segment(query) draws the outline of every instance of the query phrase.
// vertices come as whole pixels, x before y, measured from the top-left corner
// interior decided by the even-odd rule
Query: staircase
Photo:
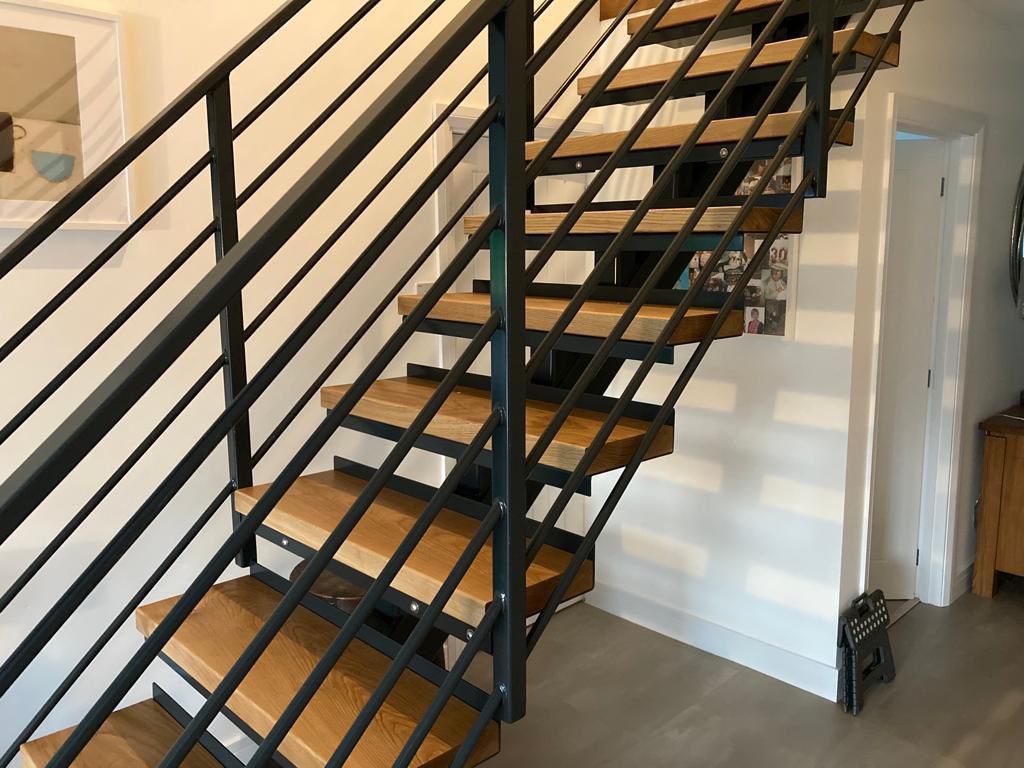
[[[0,444],[13,436],[200,246],[213,237],[218,259],[160,325],[0,484],[0,545],[34,520],[48,495],[81,463],[212,323],[220,328],[222,353],[108,480],[0,597],[6,614],[44,566],[211,380],[224,378],[225,409],[90,562],[0,664],[0,697],[33,668],[51,638],[102,584],[208,456],[227,446],[228,474],[183,538],[147,555],[153,572],[62,681],[37,711],[34,703],[0,763],[34,766],[236,766],[240,762],[208,731],[214,716],[224,715],[259,746],[248,765],[475,766],[500,751],[500,725],[526,715],[527,660],[560,604],[594,588],[596,539],[642,463],[673,452],[674,406],[711,345],[743,335],[743,294],[779,234],[802,232],[805,199],[826,195],[829,151],[854,144],[854,110],[877,69],[899,64],[900,30],[916,0],[710,0],[681,5],[669,0],[578,1],[546,41],[534,41],[534,22],[552,6],[515,0],[469,0],[422,53],[248,232],[239,232],[238,210],[352,95],[350,87],[246,189],[236,190],[234,141],[333,46],[356,43],[361,21],[382,2],[369,0],[239,123],[232,119],[230,83],[235,70],[314,0],[290,0],[0,255],[0,280],[20,267],[76,213],[196,106],[205,105],[211,140],[202,157],[69,284],[0,346],[0,365],[191,182],[209,172],[214,221],[48,385],[0,428]],[[378,303],[294,404],[274,402],[278,419],[255,445],[249,419],[263,396],[347,296],[364,289],[365,274],[486,133],[491,172]],[[242,291],[470,44],[481,35],[488,37],[488,63],[332,235],[257,313],[243,312]],[[247,342],[477,85],[487,79],[491,103],[378,234],[259,368],[246,363]],[[139,646],[74,727],[45,736],[41,725],[118,631],[134,616]],[[529,83],[587,15],[599,12],[607,22],[601,38],[549,102],[537,110]],[[233,529],[182,595],[154,602],[153,589],[215,516],[231,515]],[[340,428],[390,441],[387,456],[373,467],[339,455],[328,472],[308,468]],[[415,333],[461,338],[461,351],[449,370],[413,363],[398,377],[392,362]],[[129,705],[128,694],[154,662],[167,665],[205,701],[191,714],[158,686],[149,700]],[[614,471],[618,477],[583,536],[558,527],[573,496],[590,493],[590,477]],[[763,241],[730,294],[705,291],[715,265],[749,233]],[[574,129],[591,110],[618,104],[642,104],[642,113],[627,131],[574,137]],[[640,201],[595,202],[616,169],[651,168],[651,188]],[[535,205],[532,188],[539,177],[590,173],[580,198],[564,205]],[[557,251],[594,252],[593,268],[580,285],[537,281]],[[436,488],[401,475],[399,466],[414,448],[448,458],[446,479]],[[673,362],[680,346],[686,361],[663,403],[640,403],[636,392],[654,366]],[[296,436],[296,417],[318,399],[325,415],[282,465],[261,464],[283,435]],[[411,281],[444,239],[460,227],[465,241],[427,291],[416,294]],[[546,142],[533,140],[533,127],[574,84],[579,102]],[[652,125],[669,101],[703,97],[706,113],[694,124]],[[770,179],[789,157],[803,160],[789,194],[767,193]],[[676,48],[664,64],[630,67],[632,56],[648,44]],[[459,293],[454,284],[484,250],[490,277]],[[624,42],[604,71],[581,78],[600,50],[625,29]],[[304,559],[294,574],[276,573],[263,560],[276,547]],[[353,379],[339,381],[338,368],[356,349],[371,350],[371,362]],[[444,1],[433,2],[367,72],[381,65]],[[382,344],[368,333],[392,311],[404,319]],[[714,252],[683,291],[677,287],[698,249]],[[734,194],[757,160],[768,168],[749,196]],[[637,365],[620,395],[606,394],[626,360]],[[439,649],[449,637],[465,643],[446,668]],[[877,10],[898,6],[895,22],[876,33]],[[845,104],[832,103],[835,82],[854,89]],[[708,44],[727,37],[736,50],[709,53]],[[477,358],[490,362],[488,376],[468,372]],[[488,189],[487,214],[467,215]],[[545,510],[538,500],[549,485],[558,495]],[[224,580],[232,562],[249,574]]]

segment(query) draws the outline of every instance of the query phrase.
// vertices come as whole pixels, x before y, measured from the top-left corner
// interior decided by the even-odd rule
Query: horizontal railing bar
[[[35,732],[81,676],[143,601],[227,500],[234,487],[229,483],[217,495],[212,502],[115,618],[79,661],[31,720],[0,759],[0,766],[7,766],[17,756],[20,745],[30,740]]]
[[[210,156],[208,152],[183,174],[158,198],[71,280],[17,331],[0,346],[0,362],[2,362],[79,290],[82,286],[118,253],[186,187],[210,164]]]
[[[463,768],[469,760],[486,727],[494,718],[504,698],[504,694],[500,689],[496,689],[492,694],[487,703],[475,720],[470,730],[455,755],[451,764],[451,768]]]
[[[415,332],[417,323],[428,314],[478,252],[484,240],[498,224],[501,212],[497,208],[489,215],[486,226],[472,238],[427,292],[411,314],[409,321],[399,326],[337,404],[306,441],[226,542],[143,645],[134,658],[141,670],[195,607],[237,550],[239,536],[253,533],[350,414],[352,410]],[[179,763],[259,659],[304,596],[320,576],[367,509],[408,454],[457,384],[459,367],[468,368],[477,355],[470,353],[478,344],[472,344],[461,355],[452,375],[440,384],[355,501],[345,516],[308,563],[255,636],[225,675],[161,762],[160,768],[169,768]],[[123,696],[131,684],[126,675],[109,688],[107,694]],[[476,343],[481,344],[492,334],[483,334],[483,327]],[[96,713],[96,728],[101,724],[99,708]]]
[[[445,0],[433,0],[429,6],[382,51],[339,96],[335,99],[291,142],[243,190],[238,197],[238,205],[242,206],[298,151],[379,69],[443,4]]]
[[[495,502],[444,581],[426,611],[417,621],[415,628],[405,642],[398,656],[394,659],[355,720],[349,727],[343,739],[328,762],[326,768],[341,768],[345,763],[397,683],[405,668],[429,633],[445,607],[487,541],[501,517],[501,509]],[[495,424],[501,419],[495,419]]]
[[[479,198],[489,184],[489,177],[485,177],[466,200],[402,276],[396,284],[380,302],[345,344],[303,393],[253,454],[253,464],[257,464],[262,460],[299,414],[384,313],[391,308],[392,303],[406,285],[433,255],[436,250],[458,224]]]
[[[851,120],[857,105],[866,91],[867,87],[880,67],[886,54],[899,35],[903,24],[906,20],[915,2],[920,0],[906,0],[889,31],[873,57],[836,122],[829,140],[829,148],[835,145],[839,138],[845,125]]]
[[[530,631],[527,640],[528,652],[532,652],[576,575],[588,556],[624,491],[636,473],[660,428],[664,424],[703,357],[720,330],[729,311],[734,308],[741,298],[742,290],[738,289],[731,293],[713,325],[673,386],[651,428],[640,442],[586,534],[580,548],[573,556],[567,569],[559,580],[555,589]],[[784,219],[779,218],[744,272],[747,283],[756,270],[760,268],[775,239],[781,231]],[[794,191],[787,213],[794,211],[813,180],[814,174],[809,171]]]
[[[604,274],[643,220],[672,182],[676,171],[699,141],[700,137],[726,103],[730,95],[741,81],[745,71],[772,37],[794,0],[784,0],[775,16],[767,25],[699,120],[694,130],[658,175],[653,185],[608,247],[596,261],[594,268],[577,293],[563,311],[527,364],[527,376],[532,377],[559,338],[564,333]],[[639,136],[640,131],[632,130],[626,140],[622,142],[593,180],[527,269],[527,277],[533,282],[544,265],[544,259],[549,258],[612,173],[619,157],[629,149]],[[687,69],[685,65],[679,68],[651,105],[660,108],[674,87],[675,78],[685,76]],[[700,220],[695,211],[689,216],[685,229],[691,234]],[[734,7],[740,0],[730,0],[723,13]],[[704,195],[710,204],[714,196]],[[656,109],[648,118],[648,123],[656,113]],[[731,160],[742,153],[733,153]],[[714,192],[720,191],[721,185]]]
[[[194,107],[202,101],[211,90],[307,5],[311,0],[288,0],[278,10],[209,69],[183,93],[116,151],[11,244],[0,256],[0,280],[5,276],[94,197]]]
[[[122,556],[147,528],[170,500],[237,421],[244,417],[252,403],[262,394],[285,365],[325,321],[376,259],[388,246],[448,175],[447,166],[458,162],[469,150],[495,117],[498,108],[492,103],[450,152],[430,177],[431,181],[412,194],[411,202],[356,261],[271,358],[243,389],[225,411],[203,435],[188,454],[172,471],[58,601],[0,668],[0,695],[4,692]]]
[[[537,114],[535,119],[538,123],[545,118],[609,39],[618,29],[633,7],[640,0],[629,0],[612,23],[608,26],[590,49],[581,59],[548,100],[544,106]],[[545,53],[543,59],[545,62],[564,42],[571,30],[567,30],[565,35],[556,40],[554,34],[537,54]],[[582,20],[593,6],[597,0],[585,0],[577,5],[573,12],[579,19],[573,28]],[[528,66],[528,76],[537,72],[531,73]]]
[[[0,544],[4,541],[91,450],[99,436],[106,434],[222,310],[374,148],[380,136],[385,135],[422,96],[428,84],[447,69],[501,7],[501,0],[471,0],[405,71],[391,83],[373,103],[292,188],[196,286],[88,398],[0,486]]]
[[[667,324],[616,402],[608,416],[545,517],[530,543],[527,552],[527,562],[532,562],[537,555],[570,499],[575,489],[583,480],[601,448],[641,385],[644,379],[671,335]],[[691,285],[691,290],[675,310],[672,317],[682,319],[692,306],[693,298],[702,290],[728,246],[729,239],[747,213],[744,209],[736,218],[731,227]],[[814,112],[816,105],[812,102],[804,110],[787,139],[753,190],[747,207],[752,208],[769,183],[788,153],[787,144],[793,141]],[[670,259],[685,238],[678,237],[663,258]],[[780,228],[784,225],[785,219],[780,217],[776,224]],[[791,210],[795,203],[791,199],[785,210]],[[649,291],[651,283],[644,286]]]
[[[21,591],[70,537],[91,515],[100,504],[137,463],[178,417],[195,399],[221,369],[225,363],[223,356],[209,367],[164,416],[157,425],[138,445],[105,483],[47,545],[0,598],[0,614],[4,611]]]
[[[0,430],[0,445],[5,442],[65,383],[190,259],[213,233],[217,227],[212,222],[166,267],[82,350]]]
[[[306,73],[314,66],[350,32],[365,16],[379,4],[380,0],[368,0],[354,13],[325,41],[305,59],[276,87],[243,117],[232,131],[232,138],[237,139],[296,83]]]
[[[250,766],[261,766],[266,764],[351,643],[412,553],[443,508],[445,503],[492,436],[500,420],[500,413],[492,412],[440,487],[435,493],[353,611],[349,619],[295,694],[251,760]],[[463,354],[467,368],[487,343],[498,325],[499,315],[493,314],[486,330],[477,334],[478,341],[474,352]],[[406,667],[411,657],[403,655],[414,637],[410,636],[392,662],[389,671],[400,662],[399,671]],[[418,649],[426,633],[421,634],[412,646],[413,653]],[[359,717],[368,710],[372,697],[364,707]],[[350,727],[350,731],[360,722],[358,718]],[[436,618],[429,623],[428,629],[432,627]]]
[[[622,339],[629,327],[674,261],[677,255],[740,162],[747,146],[752,142],[793,79],[802,59],[814,42],[817,34],[812,31],[801,48],[800,55],[795,57],[758,112],[736,149],[725,162],[680,231],[647,277],[610,333],[603,341],[596,355],[591,358],[527,457],[527,469],[536,466],[566,419],[610,354],[616,343]],[[602,273],[604,253],[594,271],[567,306],[565,312],[576,312],[590,296],[596,281],[593,277]],[[720,241],[716,250],[724,251],[749,212],[759,200],[759,195],[747,199],[725,236]],[[671,177],[689,149],[685,143],[665,168],[659,181]],[[787,153],[804,128],[799,120],[782,145]],[[534,354],[539,357],[544,354],[550,338],[563,324],[560,317]],[[700,294],[701,285],[689,290],[682,304],[689,310]],[[776,152],[776,158],[782,160],[785,156]],[[654,195],[646,201],[653,203]]]
[[[482,619],[438,689],[394,763],[395,767],[407,768],[419,750],[444,708],[468,670],[471,663],[481,649],[502,611],[501,602],[495,601],[488,606]]]

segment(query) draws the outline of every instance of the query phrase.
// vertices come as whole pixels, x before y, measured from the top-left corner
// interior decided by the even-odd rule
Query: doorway
[[[873,524],[871,534],[870,590],[882,589],[890,600],[916,599],[920,524],[924,492],[925,450],[937,334],[936,300],[940,273],[946,179],[950,153],[950,142],[898,127],[894,156],[889,251],[884,278],[877,401],[878,417],[875,478],[872,493]]]
[[[884,249],[877,309],[879,315],[874,403],[866,589],[882,589],[890,600],[921,601],[946,606],[960,593],[953,585],[953,540],[958,503],[962,387],[968,312],[982,127],[975,117],[947,108],[893,95],[890,106],[886,212],[882,229]]]

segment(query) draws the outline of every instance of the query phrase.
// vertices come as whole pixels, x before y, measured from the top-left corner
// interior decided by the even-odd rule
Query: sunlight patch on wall
[[[850,312],[838,312],[801,309],[798,314],[798,322],[796,332],[796,340],[801,343],[829,346],[851,347],[854,329],[854,314]]]
[[[803,426],[841,431],[847,431],[849,422],[849,401],[845,398],[811,394],[789,390],[782,390],[777,393],[773,417],[776,421]]]
[[[800,251],[800,267],[856,267],[858,263],[858,246],[859,238],[856,232],[813,232],[805,234],[805,243],[810,243]]]
[[[753,564],[748,571],[746,586],[749,593],[768,602],[784,605],[789,609],[807,615],[824,618],[832,618],[838,604],[836,591],[828,585],[821,582],[800,577],[768,566]]]
[[[760,501],[767,506],[779,509],[783,509],[804,517],[839,523],[843,520],[844,504],[844,496],[841,491],[810,484],[779,475],[766,474],[762,481]]]
[[[705,410],[722,413],[732,413],[736,410],[738,398],[738,384],[734,382],[710,379],[701,379],[693,378],[687,386],[680,401],[680,407]]]
[[[724,469],[723,464],[681,453],[677,448],[670,461],[654,461],[646,463],[644,467],[644,474],[650,477],[662,478],[671,486],[680,485],[711,493],[719,493],[723,488]]]
[[[708,551],[688,542],[668,537],[661,533],[630,525],[622,525],[621,530],[622,550],[628,555],[665,568],[697,578],[703,578],[707,573],[710,557]]]

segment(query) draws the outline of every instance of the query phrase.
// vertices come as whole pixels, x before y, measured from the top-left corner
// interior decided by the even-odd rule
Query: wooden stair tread
[[[253,577],[245,577],[213,586],[166,646],[163,652],[208,691],[214,689],[272,613],[282,596]],[[337,628],[300,605],[229,700],[226,706],[259,734],[266,735],[336,635]],[[299,768],[325,765],[389,665],[390,659],[362,642],[354,640],[280,746],[279,753]],[[348,763],[363,768],[384,768],[391,766],[435,694],[436,686],[406,669],[357,746]],[[457,699],[451,699],[411,764],[417,766],[447,765],[479,713]],[[177,601],[175,597],[137,609],[136,620],[139,630],[148,637]],[[498,727],[489,723],[474,753],[473,765],[498,752]]]
[[[679,5],[669,10],[655,26],[655,31],[661,31],[673,28],[712,22],[726,6],[729,0],[702,0],[684,5]],[[781,0],[741,0],[732,14],[736,16],[775,8],[781,4]],[[650,17],[650,12],[642,15],[632,15],[627,21],[627,33],[631,36],[637,34]],[[616,3],[628,0],[602,0],[602,19],[614,18],[622,7]],[[651,10],[657,7],[659,0],[639,0],[633,8],[633,13]],[[898,4],[896,0],[883,0],[879,7],[883,8]],[[844,9],[841,4],[837,9],[837,15],[843,15]]]
[[[570,232],[576,235],[615,235],[619,233],[632,215],[631,210],[601,210],[584,212]],[[651,234],[664,234],[675,235],[682,229],[693,212],[693,208],[667,208],[650,210],[635,231],[636,235]],[[718,206],[707,210],[695,229],[695,233],[721,233],[727,231],[741,210],[741,206]],[[740,228],[740,233],[764,233],[769,231],[781,215],[781,209],[765,207],[753,208]],[[567,214],[559,213],[526,213],[526,234],[531,235],[551,235]],[[798,235],[802,230],[803,216],[802,208],[796,208],[784,226],[781,232]],[[468,216],[464,223],[465,233],[470,236],[482,225],[486,216]]]
[[[566,333],[603,339],[610,334],[628,306],[626,302],[599,301],[586,301],[568,327]],[[491,314],[490,295],[482,293],[451,293],[442,297],[428,315],[432,319],[464,323],[483,324]],[[624,339],[628,341],[654,343],[675,310],[670,305],[644,305],[626,331]],[[526,326],[528,330],[550,331],[571,300],[564,298],[526,296]],[[674,345],[699,342],[709,331],[718,313],[715,309],[691,308],[669,341]],[[737,337],[743,334],[743,311],[733,311],[717,338]],[[407,316],[421,300],[421,294],[401,295],[398,300],[399,313]]]
[[[680,65],[682,61],[671,61],[621,71],[611,82],[607,88],[608,92],[646,86],[657,86],[667,81]],[[730,74],[738,68],[749,49],[739,49],[719,53],[705,54],[693,66],[685,79],[693,79],[706,76]],[[806,37],[767,44],[754,61],[753,68],[789,64],[798,53]],[[874,56],[885,41],[878,35],[864,33],[857,38],[853,51],[866,56]],[[884,62],[893,66],[899,65],[900,44],[894,43],[885,53]],[[837,52],[845,46],[855,30],[836,31],[834,47]],[[581,96],[588,93],[600,76],[589,76],[579,79],[578,91]]]
[[[704,0],[704,1],[676,7],[669,10],[655,26],[656,31],[692,24],[713,21],[727,5],[728,0]],[[773,7],[780,5],[781,0],[741,0],[733,13],[737,14],[752,11]],[[630,36],[635,35],[649,19],[652,14],[645,14],[641,16],[633,16],[627,20],[627,31]],[[638,7],[638,11],[653,7],[648,4],[645,8]]]
[[[113,712],[74,761],[74,768],[156,768],[184,729],[158,704],[151,699]],[[44,768],[74,731],[73,726],[23,744],[20,749],[23,768]],[[181,764],[185,768],[219,768],[220,764],[203,747],[196,745]]]
[[[584,157],[610,154],[616,151],[629,132],[613,132],[569,138],[554,152],[553,159]],[[630,151],[661,150],[674,150],[689,139],[695,128],[695,124],[678,125],[647,128]],[[698,145],[732,144],[741,141],[753,123],[755,117],[740,117],[713,121],[699,138]],[[782,139],[788,136],[800,116],[798,112],[770,115],[757,133],[756,140]],[[852,146],[854,138],[854,126],[852,121],[847,121],[837,143]],[[526,157],[528,161],[538,156],[548,142],[534,141],[527,144]]]
[[[400,428],[407,428],[436,389],[438,383],[425,379],[403,377],[376,381],[352,411],[353,415]],[[492,411],[490,392],[459,385],[453,391],[426,430],[426,434],[468,445]],[[606,418],[606,414],[577,407],[570,415],[542,457],[542,464],[569,471],[575,468]],[[589,476],[626,466],[647,431],[650,423],[625,416],[617,423],[606,444],[588,470]],[[558,406],[552,403],[528,399],[525,413],[527,450],[529,451],[550,422]],[[660,431],[645,458],[650,459],[669,454],[673,448],[673,427],[665,426]],[[348,391],[349,385],[324,387],[321,392],[322,406],[332,409]]]
[[[314,549],[319,549],[366,486],[366,481],[338,471],[328,471],[299,478],[267,518],[266,525]],[[347,539],[335,559],[373,578],[379,574],[426,506],[424,501],[387,488],[381,492]],[[479,521],[445,508],[440,513],[393,582],[394,587],[426,605],[432,601],[479,527]],[[447,614],[474,626],[479,623],[493,598],[491,546],[488,542],[475,560],[446,607]],[[526,574],[527,609],[530,614],[540,612],[568,565],[572,555],[552,547],[544,547]],[[239,490],[235,495],[237,510],[249,513],[270,485]],[[576,597],[593,588],[593,566],[588,560],[566,598]]]

